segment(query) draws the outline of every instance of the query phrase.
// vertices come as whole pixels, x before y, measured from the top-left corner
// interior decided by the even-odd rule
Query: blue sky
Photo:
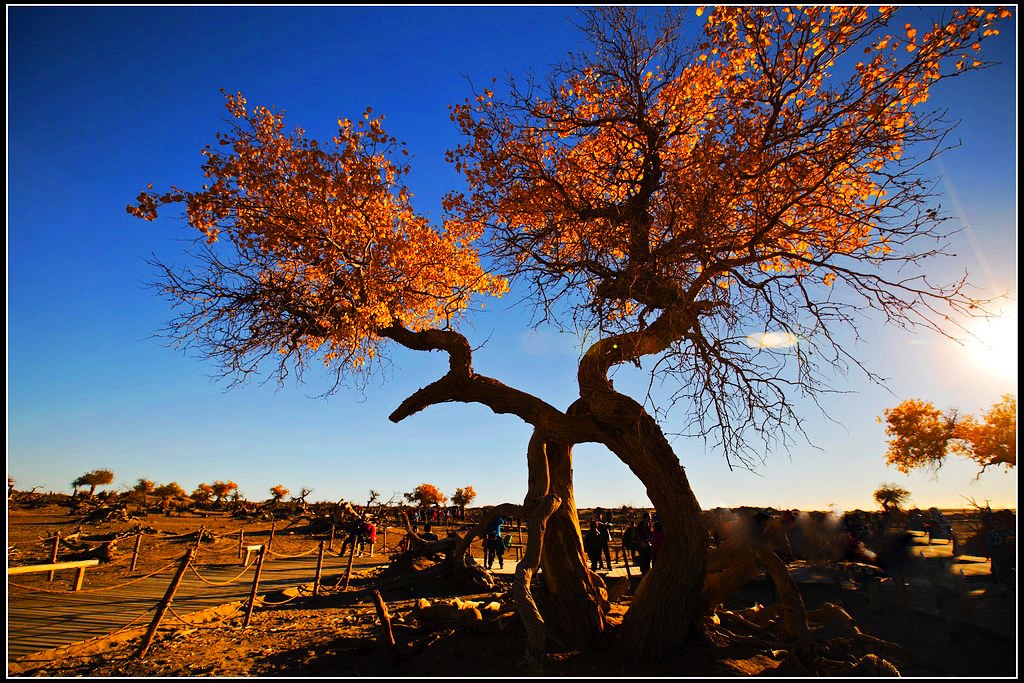
[[[268,498],[270,485],[313,488],[312,499],[365,499],[371,487],[388,496],[430,481],[449,494],[458,486],[474,485],[480,505],[520,500],[526,489],[525,445],[531,430],[517,419],[463,404],[438,406],[393,425],[386,417],[407,395],[445,372],[444,357],[395,350],[394,368],[364,389],[318,400],[324,383],[301,386],[252,383],[230,391],[211,379],[213,364],[166,348],[154,335],[170,315],[167,304],[142,284],[154,278],[147,257],[178,263],[187,230],[171,218],[148,224],[128,216],[124,207],[148,184],[198,186],[201,149],[223,125],[222,89],[243,92],[250,103],[282,107],[289,127],[301,126],[315,138],[333,135],[338,117],[356,118],[368,106],[385,115],[388,132],[408,142],[414,168],[409,180],[417,210],[439,218],[441,193],[460,182],[442,156],[459,141],[447,107],[469,96],[469,80],[479,84],[531,68],[539,72],[583,44],[568,7],[246,7],[8,7],[7,361],[7,468],[20,486],[69,491],[76,476],[101,466],[116,471],[115,485],[131,485],[140,477],[194,488],[198,483],[232,478],[250,500]],[[1012,339],[994,345],[1013,349],[998,358],[938,337],[864,324],[857,352],[886,382],[883,389],[852,373],[833,382],[844,393],[823,402],[837,424],[804,404],[800,409],[814,444],[766,454],[767,463],[756,471],[730,471],[721,455],[700,441],[679,439],[674,444],[702,506],[760,505],[850,509],[872,507],[871,492],[884,481],[909,488],[917,505],[961,506],[964,497],[1016,505],[1016,472],[991,471],[976,480],[977,467],[951,459],[937,475],[903,475],[884,466],[885,434],[875,417],[912,395],[975,414],[1016,389],[1017,67],[1015,17],[987,47],[1000,66],[940,84],[929,103],[962,122],[952,138],[961,142],[932,169],[948,196],[942,205],[960,216],[965,229],[950,242],[954,256],[930,266],[930,272],[950,281],[966,270],[982,292],[1010,294]],[[530,333],[528,312],[515,307],[513,296],[491,305],[464,330],[479,349],[475,368],[563,407],[574,399],[575,340],[547,328]],[[579,446],[574,464],[579,506],[647,505],[643,486],[615,457],[597,446]],[[615,386],[636,391],[646,384],[635,370],[621,370]],[[683,414],[668,417],[665,431],[679,430]]]

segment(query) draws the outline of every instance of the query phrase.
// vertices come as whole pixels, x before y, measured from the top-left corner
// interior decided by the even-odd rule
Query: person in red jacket
[[[364,532],[363,537],[368,540],[370,548],[369,553],[372,557],[374,550],[377,534],[376,526],[371,520],[367,519],[364,524]]]

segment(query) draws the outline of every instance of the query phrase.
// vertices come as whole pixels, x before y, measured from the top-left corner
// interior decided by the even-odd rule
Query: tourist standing
[[[488,570],[492,568],[494,561],[498,561],[499,569],[503,569],[503,557],[505,545],[502,535],[502,526],[505,522],[504,518],[499,516],[489,524],[486,530],[484,539],[485,565]]]
[[[651,567],[651,550],[653,534],[653,527],[650,513],[644,512],[637,526],[635,537],[636,555],[636,562],[643,576]]]

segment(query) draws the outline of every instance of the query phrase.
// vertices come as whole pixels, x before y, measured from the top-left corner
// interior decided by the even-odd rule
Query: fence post
[[[243,559],[243,551],[244,531],[244,527],[240,527],[239,532],[238,551],[238,555],[239,559]]]
[[[388,551],[387,542],[387,524],[385,523],[383,527],[382,544],[382,550],[383,554],[387,555]]]
[[[266,545],[266,550],[268,553],[272,551],[272,547],[276,529],[276,520],[272,524],[270,531],[268,542]],[[267,557],[268,561],[271,558]]]
[[[345,580],[343,588],[344,591],[348,591],[352,569],[354,561],[355,551],[357,543],[354,539],[351,547],[345,576]]]
[[[319,549],[313,591],[313,596],[318,598],[318,593],[321,580],[323,562],[325,547],[325,542],[321,540],[319,544]]]
[[[333,551],[333,545],[335,537],[335,526],[332,522],[330,532],[330,537],[328,546],[328,550]]]
[[[265,553],[267,546],[261,546],[257,559],[257,564],[246,614],[243,624],[243,628],[246,628],[250,622],[254,607],[255,600],[257,596],[259,582]]]
[[[198,534],[195,547],[195,552],[193,557],[193,561],[198,567],[198,559],[199,551],[205,530],[205,526],[202,526],[199,531]]]
[[[176,573],[165,595],[159,604],[157,610],[137,653],[137,657],[141,658],[145,656],[152,642],[160,622],[168,609],[176,591],[195,552],[195,548],[190,548],[184,555]]]
[[[55,564],[57,563],[60,540],[60,533],[55,531],[54,542],[51,555],[51,564]],[[48,581],[53,581],[54,579],[55,571],[51,570],[48,575]]]
[[[140,531],[137,535],[130,567],[130,571],[133,572],[136,570],[137,563],[140,552],[142,534]]]
[[[73,589],[75,591],[81,590],[83,585],[86,568],[85,566],[82,566],[77,569],[75,583]]]

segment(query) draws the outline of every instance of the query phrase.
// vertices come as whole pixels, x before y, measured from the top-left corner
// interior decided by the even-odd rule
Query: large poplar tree
[[[231,126],[205,151],[203,189],[142,193],[128,211],[152,221],[163,207],[184,204],[187,223],[201,233],[190,266],[162,269],[164,291],[179,313],[168,328],[174,340],[206,351],[238,382],[269,366],[280,380],[317,362],[333,370],[338,382],[371,371],[390,344],[449,354],[448,374],[409,396],[390,416],[396,422],[439,402],[475,402],[517,416],[536,429],[526,450],[530,478],[522,512],[532,520],[528,562],[543,564],[543,617],[564,642],[585,642],[603,629],[601,582],[586,568],[572,488],[572,447],[583,442],[603,443],[642,480],[666,531],[658,564],[646,575],[622,625],[622,642],[633,656],[656,659],[685,641],[700,615],[708,538],[687,476],[655,416],[608,380],[616,365],[648,362],[654,373],[675,378],[693,422],[729,458],[749,459],[758,434],[770,440],[799,424],[791,399],[823,390],[827,371],[860,364],[838,340],[869,309],[896,325],[948,331],[942,321],[981,310],[959,281],[946,286],[899,274],[899,267],[940,253],[943,217],[920,170],[940,149],[949,124],[923,107],[937,81],[985,66],[978,50],[1006,9],[943,9],[932,25],[910,25],[893,8],[819,7],[718,7],[685,24],[681,7],[649,21],[654,10],[610,6],[582,11],[590,51],[571,55],[542,79],[510,80],[500,94],[486,88],[453,109],[452,117],[465,138],[449,155],[469,186],[446,196],[444,221],[433,225],[410,204],[404,148],[368,109],[358,124],[342,118],[337,136],[322,143],[286,129],[281,112],[249,105],[240,93],[226,96]],[[579,399],[560,408],[475,370],[469,340],[458,328],[474,295],[501,295],[511,283],[528,289],[549,319],[591,333],[578,367]]]

